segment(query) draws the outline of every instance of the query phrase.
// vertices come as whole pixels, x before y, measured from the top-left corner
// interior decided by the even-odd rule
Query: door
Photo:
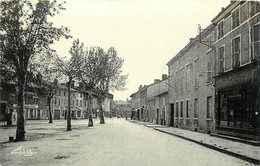
[[[156,124],[159,124],[159,109],[157,109],[156,114]]]
[[[170,104],[170,108],[171,112],[170,117],[170,126],[173,127],[174,125],[174,104]]]

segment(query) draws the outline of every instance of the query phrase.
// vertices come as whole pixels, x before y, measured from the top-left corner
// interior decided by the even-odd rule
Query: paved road
[[[67,132],[63,131],[65,128],[59,129],[59,126],[64,126],[66,122],[62,121],[56,122],[50,128],[50,124],[46,124],[36,125],[35,129],[31,126],[31,131],[38,131],[38,137],[25,142],[13,143],[9,143],[0,145],[0,165],[78,165],[109,166],[158,166],[162,165],[177,166],[185,166],[189,165],[200,166],[212,166],[253,165],[244,161],[201,146],[181,139],[176,137],[159,132],[147,127],[129,122],[123,119],[107,119],[105,125],[95,124],[94,128],[89,128],[85,127],[87,120],[76,121],[72,121],[73,131]],[[40,136],[48,133],[47,137]],[[58,133],[57,130],[63,130]],[[51,133],[52,130],[56,132]]]

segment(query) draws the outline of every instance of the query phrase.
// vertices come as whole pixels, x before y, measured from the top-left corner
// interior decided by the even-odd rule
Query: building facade
[[[114,109],[116,110],[116,115],[122,117],[130,117],[131,115],[131,103],[129,102],[127,101],[129,100],[125,101],[120,100],[118,101],[114,101],[115,107]]]
[[[216,26],[217,38],[215,45],[217,56],[215,56],[216,68],[215,82],[216,94],[216,122],[217,132],[220,134],[225,134],[248,138],[253,138],[257,131],[259,134],[259,123],[257,123],[259,108],[257,104],[259,92],[258,93],[259,84],[257,84],[259,74],[257,70],[260,47],[260,23],[259,2],[255,1],[232,1],[231,4],[221,11],[212,21]]]
[[[180,128],[206,133],[210,133],[214,131],[214,100],[215,96],[212,77],[214,74],[214,58],[215,52],[212,46],[215,40],[215,36],[214,26],[211,24],[195,38],[191,38],[189,43],[175,56],[167,63],[168,67],[169,76],[168,80],[169,88],[169,109],[168,113],[169,121],[168,125]]]
[[[148,86],[147,91],[148,112],[148,121],[154,123],[159,124],[166,125],[166,122],[168,122],[167,111],[168,113],[168,84],[167,75],[162,75],[162,80],[156,79],[155,78],[154,83]]]

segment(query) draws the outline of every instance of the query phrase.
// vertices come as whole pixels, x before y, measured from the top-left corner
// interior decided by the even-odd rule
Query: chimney
[[[194,41],[196,39],[194,38],[190,38],[190,42]]]
[[[128,102],[128,98],[126,98],[127,103]]]
[[[154,83],[159,83],[160,81],[160,79],[154,79]]]
[[[167,79],[167,75],[166,74],[162,74],[162,80],[166,80]]]
[[[142,89],[142,85],[140,85],[139,88],[140,91]]]

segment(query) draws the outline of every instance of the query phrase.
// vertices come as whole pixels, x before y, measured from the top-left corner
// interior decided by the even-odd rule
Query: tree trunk
[[[51,99],[52,98],[48,97],[48,101],[46,102],[48,102],[49,110],[49,123],[53,123],[52,115],[51,104]]]
[[[89,120],[88,127],[92,127],[93,126],[93,122],[92,111],[92,93],[90,90],[89,95],[89,111],[90,109],[89,114]]]
[[[100,112],[99,110],[100,114],[100,124],[105,124],[104,115],[104,113],[102,107],[102,103],[104,100],[103,101],[103,96],[101,96],[98,103],[99,103]]]
[[[104,113],[102,109],[102,107],[101,105],[100,112],[100,124],[105,124],[104,115]]]
[[[67,82],[68,88],[68,106],[67,121],[67,131],[71,131],[71,104],[70,101],[71,103],[70,98],[71,93],[70,92],[71,84],[71,80],[69,80],[68,84]]]
[[[24,100],[25,82],[26,75],[24,73],[20,72],[18,75],[18,101],[17,118],[17,124],[16,137],[16,141],[24,141],[25,139],[25,131],[24,114],[24,107],[25,105]]]

